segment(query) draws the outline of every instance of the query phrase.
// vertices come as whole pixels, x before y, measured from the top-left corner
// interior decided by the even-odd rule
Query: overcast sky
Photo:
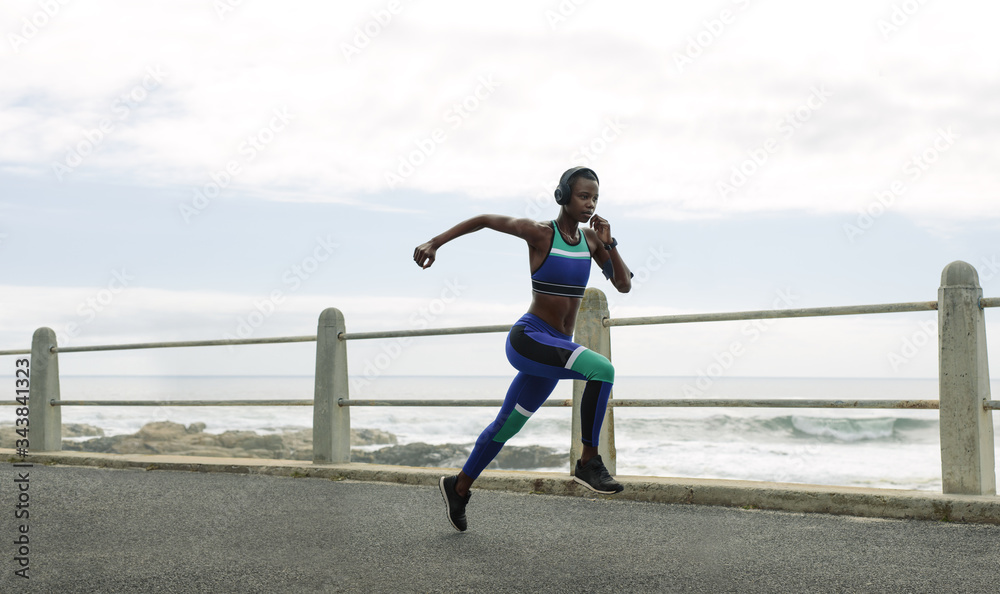
[[[527,250],[519,239],[484,231],[446,245],[432,268],[422,271],[411,260],[414,247],[465,218],[487,212],[549,220],[559,213],[550,193],[563,169],[590,165],[601,177],[600,208],[637,278],[632,293],[620,296],[594,267],[590,285],[607,292],[614,317],[935,300],[942,267],[957,259],[975,265],[987,296],[1000,296],[1000,166],[1000,40],[995,33],[1000,6],[990,2],[849,1],[828,3],[776,0],[693,3],[574,1],[481,3],[396,0],[346,3],[217,0],[156,2],[3,2],[0,20],[0,349],[27,347],[35,327],[51,326],[65,345],[313,334],[323,308],[341,308],[350,331],[514,322],[531,302]],[[755,326],[743,322],[613,329],[614,359],[619,375],[696,375],[719,369],[734,344],[740,346],[723,376],[861,377],[935,377],[935,313],[787,320]],[[312,374],[313,344],[64,355],[59,363],[66,374]],[[349,343],[353,374],[510,374],[501,335]]]

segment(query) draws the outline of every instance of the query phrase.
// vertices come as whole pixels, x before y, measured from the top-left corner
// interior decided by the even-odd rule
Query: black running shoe
[[[465,512],[466,506],[472,494],[470,493],[463,497],[456,493],[455,487],[458,476],[440,477],[439,486],[443,497],[445,501],[448,518],[452,526],[459,531],[465,531],[467,528],[467,521]]]
[[[603,463],[602,458],[598,455],[590,459],[587,464],[581,465],[580,460],[577,461],[576,467],[573,475],[576,482],[598,493],[605,494],[612,494],[620,492],[624,490],[624,486],[614,480]]]

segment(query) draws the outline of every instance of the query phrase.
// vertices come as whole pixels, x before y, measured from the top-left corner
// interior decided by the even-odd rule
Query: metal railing
[[[34,333],[31,350],[0,350],[0,355],[31,354],[30,403],[44,403],[28,407],[31,444],[34,451],[61,450],[61,408],[65,406],[313,406],[313,463],[346,463],[350,461],[350,408],[362,406],[500,407],[502,400],[351,399],[349,394],[346,342],[356,340],[508,332],[511,324],[501,325],[347,333],[342,312],[332,307],[321,313],[316,336],[141,343],[71,347],[58,347],[54,331],[42,327]],[[603,292],[588,288],[581,304],[573,340],[610,359],[610,327],[626,326],[931,311],[938,310],[940,400],[707,399],[611,399],[600,439],[600,452],[612,473],[616,467],[612,410],[621,407],[716,407],[910,409],[940,410],[943,489],[945,493],[995,494],[992,410],[1000,410],[1000,403],[990,400],[983,308],[1000,306],[1000,298],[983,298],[975,269],[965,262],[954,262],[943,270],[938,301],[623,318],[611,318]],[[58,353],[143,349],[288,343],[317,342],[314,400],[237,400],[155,401],[61,400],[59,392]],[[578,459],[581,450],[579,412],[585,381],[573,380],[573,399],[547,401],[542,406],[574,408],[570,460]]]
[[[738,312],[689,314],[611,319],[606,317],[603,322],[604,327],[705,322],[810,317],[910,312],[933,311],[937,309],[937,301],[918,302],[866,305],[750,311]]]

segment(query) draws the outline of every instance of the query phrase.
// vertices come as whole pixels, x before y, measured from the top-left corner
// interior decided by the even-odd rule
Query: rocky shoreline
[[[63,424],[63,451],[127,454],[162,454],[222,457],[312,460],[312,428],[272,434],[259,434],[253,431],[228,431],[218,434],[204,433],[205,423],[193,423],[187,426],[169,421],[150,422],[131,435],[106,436],[101,428],[83,424]],[[351,429],[351,446],[363,446],[363,450],[352,447],[352,462],[430,467],[461,467],[471,450],[471,445],[414,443],[399,445],[396,435],[377,429]],[[527,470],[562,467],[568,464],[568,453],[541,446],[506,446],[488,468],[515,470]],[[0,424],[0,448],[14,448],[17,436],[13,424]],[[375,449],[366,446],[379,446],[386,446]]]

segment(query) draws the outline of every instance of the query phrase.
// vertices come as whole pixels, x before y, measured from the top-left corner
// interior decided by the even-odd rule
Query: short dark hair
[[[596,175],[593,171],[589,169],[583,168],[576,172],[571,175],[567,181],[567,185],[572,189],[573,185],[577,179],[586,179],[594,181],[599,183],[599,180]]]

